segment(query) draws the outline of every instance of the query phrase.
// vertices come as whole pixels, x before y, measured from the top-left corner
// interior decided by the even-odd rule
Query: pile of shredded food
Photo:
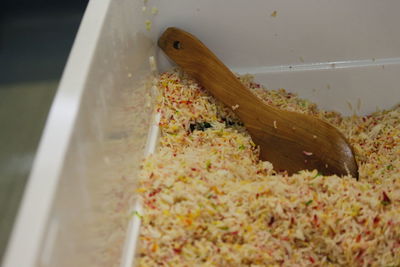
[[[279,108],[313,115],[329,122],[342,131],[355,149],[360,173],[359,181],[351,177],[323,176],[316,171],[302,171],[292,176],[276,171],[271,163],[260,160],[258,148],[253,142],[242,124],[229,109],[210,96],[203,87],[177,70],[160,74],[157,86],[160,91],[157,110],[161,115],[160,127],[161,131],[160,144],[156,153],[144,160],[138,191],[141,195],[144,208],[143,214],[134,213],[142,219],[138,262],[142,266],[400,266],[400,107],[366,116],[343,117],[337,113],[317,109],[316,105],[283,90],[268,90],[253,82],[250,76],[240,77],[241,81],[268,104]]]

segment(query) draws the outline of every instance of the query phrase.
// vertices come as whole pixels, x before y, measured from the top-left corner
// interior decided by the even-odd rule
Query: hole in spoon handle
[[[181,48],[181,44],[180,41],[177,40],[173,42],[173,47],[177,50],[179,50]]]

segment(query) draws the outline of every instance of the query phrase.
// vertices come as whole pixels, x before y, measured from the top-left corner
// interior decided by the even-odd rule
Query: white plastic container
[[[20,210],[4,260],[3,267],[63,266],[132,266],[140,221],[134,216],[121,215],[135,208],[135,183],[141,159],[154,148],[157,132],[154,121],[151,91],[153,72],[149,63],[149,56],[155,56],[162,71],[172,66],[155,45],[158,36],[168,26],[180,27],[196,35],[236,72],[254,74],[257,81],[272,89],[283,88],[316,102],[323,108],[336,110],[348,115],[371,113],[377,108],[389,108],[400,102],[399,78],[400,74],[400,35],[398,30],[400,1],[352,0],[301,0],[293,1],[271,0],[218,0],[191,1],[187,0],[92,0],[88,6],[50,113]],[[121,208],[119,212],[108,202],[117,195]],[[109,244],[109,251],[102,250],[103,244]],[[121,191],[112,189],[119,184]]]

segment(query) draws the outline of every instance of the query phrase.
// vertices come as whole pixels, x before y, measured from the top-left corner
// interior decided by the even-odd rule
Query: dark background
[[[54,96],[78,28],[88,1],[70,0],[59,1],[55,0],[3,0],[0,6],[0,264],[23,193],[49,109]]]
[[[61,73],[80,21],[88,1],[67,0],[63,1],[52,0],[7,0],[5,6],[0,8],[0,83],[18,82],[54,78],[59,77]]]

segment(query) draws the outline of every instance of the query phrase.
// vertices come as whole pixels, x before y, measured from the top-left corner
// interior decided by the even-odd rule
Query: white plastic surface
[[[316,102],[323,108],[336,110],[348,114],[366,114],[378,108],[388,108],[400,102],[399,78],[400,70],[400,36],[398,32],[400,1],[352,0],[299,0],[295,1],[267,0],[244,1],[240,0],[150,0],[146,2],[139,0],[92,0],[88,7],[73,48],[48,120],[8,249],[2,267],[65,266],[130,266],[134,259],[139,223],[138,219],[127,220],[122,227],[126,236],[121,237],[110,234],[107,239],[96,235],[96,223],[101,220],[102,226],[112,226],[111,211],[106,209],[109,196],[97,193],[122,177],[128,187],[134,189],[140,161],[144,153],[155,150],[157,128],[153,123],[152,103],[149,94],[151,88],[152,70],[148,62],[149,56],[156,54],[160,70],[167,70],[172,64],[154,47],[157,38],[167,26],[180,27],[196,35],[236,72],[254,74],[256,79],[270,89],[283,88]],[[120,247],[114,251],[115,262],[100,261],[106,257],[98,250],[99,242],[110,242],[121,238]],[[129,201],[130,209],[139,209],[134,196]],[[157,7],[158,14],[151,14],[152,7]],[[151,21],[151,31],[145,30]]]

